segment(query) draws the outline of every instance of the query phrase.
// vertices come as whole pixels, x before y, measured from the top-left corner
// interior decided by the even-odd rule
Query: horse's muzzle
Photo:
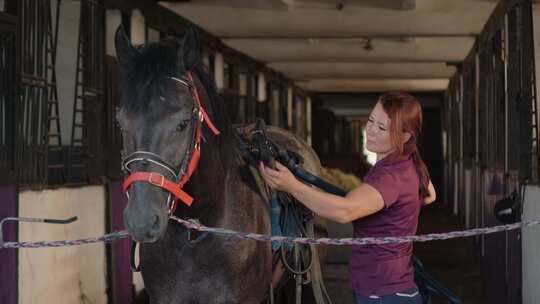
[[[130,205],[124,211],[124,221],[127,228],[134,241],[141,242],[156,242],[163,234],[167,225],[167,214],[166,210],[163,210],[162,214],[157,210],[149,206],[143,206],[146,208],[138,208],[137,203],[130,200]]]

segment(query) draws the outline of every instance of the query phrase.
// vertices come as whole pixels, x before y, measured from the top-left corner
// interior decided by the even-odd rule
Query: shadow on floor
[[[424,243],[415,243],[414,252],[422,261],[429,272],[433,275],[442,283],[450,289],[461,299],[462,303],[471,304],[483,304],[487,303],[485,293],[484,284],[482,276],[480,258],[473,249],[474,243],[474,239],[469,237],[449,240],[428,242]],[[465,229],[459,223],[456,217],[452,215],[451,211],[441,204],[432,204],[434,205],[424,207],[421,214],[419,223],[418,234],[446,232]],[[432,304],[447,303],[445,300],[433,298]]]

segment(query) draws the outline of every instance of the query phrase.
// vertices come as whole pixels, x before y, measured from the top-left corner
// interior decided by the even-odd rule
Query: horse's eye
[[[182,131],[189,125],[190,121],[190,119],[185,119],[187,120],[184,120],[178,124],[176,130],[178,131]]]

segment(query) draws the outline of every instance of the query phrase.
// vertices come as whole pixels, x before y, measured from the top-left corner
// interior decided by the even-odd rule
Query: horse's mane
[[[138,48],[138,55],[125,67],[123,67],[121,80],[122,96],[120,107],[130,112],[137,113],[147,110],[153,96],[164,95],[165,85],[163,79],[169,76],[178,76],[186,73],[186,70],[179,71],[177,64],[177,51],[180,46],[178,42],[174,39],[164,39],[158,42],[146,44]],[[209,97],[213,114],[212,118],[217,128],[222,130],[231,126],[224,103],[220,95],[218,94],[212,79],[201,62],[198,61],[184,68],[197,75]],[[183,46],[186,49],[193,46]]]
[[[218,93],[215,84],[210,75],[206,70],[205,66],[199,62],[188,69],[190,69],[198,77],[207,93],[209,97],[213,113],[213,120],[217,127],[221,130],[226,130],[224,129],[229,128],[232,124],[226,110],[225,103],[222,98]]]

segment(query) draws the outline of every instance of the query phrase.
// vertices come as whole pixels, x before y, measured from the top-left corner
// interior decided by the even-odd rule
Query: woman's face
[[[394,149],[392,146],[390,136],[390,120],[388,116],[384,110],[380,102],[378,102],[370,114],[368,121],[366,125],[366,149],[372,152],[377,154],[377,159],[381,159],[391,153]]]

